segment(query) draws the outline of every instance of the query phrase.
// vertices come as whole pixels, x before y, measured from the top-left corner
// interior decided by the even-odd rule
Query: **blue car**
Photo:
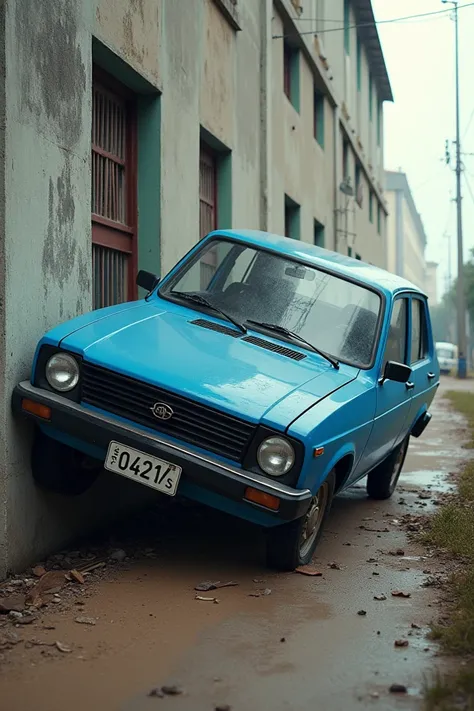
[[[315,246],[262,232],[226,230],[210,233],[162,279],[141,270],[136,283],[148,292],[144,299],[88,313],[49,331],[38,344],[29,381],[18,384],[13,393],[13,409],[37,423],[32,455],[32,473],[38,486],[65,495],[79,495],[92,485],[103,468],[172,497],[178,494],[266,528],[268,566],[289,571],[310,561],[326,521],[335,495],[366,476],[368,496],[384,500],[394,493],[411,436],[418,437],[430,421],[429,408],[440,380],[426,297],[417,287],[388,272]]]

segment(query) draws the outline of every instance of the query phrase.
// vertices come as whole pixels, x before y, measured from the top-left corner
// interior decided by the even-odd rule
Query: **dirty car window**
[[[226,240],[214,240],[159,291],[166,298],[173,291],[200,294],[241,322],[251,320],[276,324],[295,332],[318,347],[337,358],[358,366],[369,366],[372,357],[381,302],[380,296],[369,289],[313,267],[295,262],[282,256]]]

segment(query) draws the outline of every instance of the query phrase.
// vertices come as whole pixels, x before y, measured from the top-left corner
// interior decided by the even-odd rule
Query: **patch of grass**
[[[463,570],[453,575],[449,584],[452,602],[449,624],[432,626],[432,637],[438,641],[445,652],[457,655],[461,655],[470,661],[465,668],[450,676],[433,678],[425,690],[425,706],[428,711],[474,711],[474,663],[472,659],[474,652],[474,462],[468,462],[462,469],[457,482],[457,492],[453,499],[440,508],[431,520],[429,530],[426,535],[426,541],[446,551],[454,557],[461,558],[465,564]],[[469,428],[470,440],[467,446],[474,449],[474,395],[469,392],[447,392],[447,397],[454,408],[465,416]]]

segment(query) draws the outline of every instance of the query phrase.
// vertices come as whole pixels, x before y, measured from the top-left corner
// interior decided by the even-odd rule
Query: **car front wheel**
[[[291,571],[299,566],[308,564],[311,560],[323,530],[324,525],[330,510],[334,494],[335,482],[335,475],[332,471],[326,480],[325,480],[312,500],[307,513],[301,518],[286,524],[270,529],[268,534],[266,556],[268,566],[277,570]]]
[[[40,431],[36,430],[31,456],[31,465],[34,481],[42,489],[66,496],[77,496],[88,490],[94,483],[102,469],[102,465],[100,461],[93,459],[82,453],[68,446],[49,437]]]
[[[367,480],[367,493],[369,497],[378,500],[382,500],[390,498],[394,492],[404,464],[409,444],[409,434],[385,460],[369,473]]]

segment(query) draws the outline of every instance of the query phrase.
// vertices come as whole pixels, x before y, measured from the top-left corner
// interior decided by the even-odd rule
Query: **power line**
[[[473,118],[474,118],[474,108],[473,108],[467,125],[463,136],[463,140],[464,140],[467,134]]]
[[[318,31],[314,30],[309,31],[299,32],[300,35],[318,35],[324,33],[369,27],[373,27],[383,24],[397,23],[416,18],[422,18],[430,16],[452,13],[452,8],[447,9],[399,17],[390,19],[352,25],[345,27],[343,23],[340,27],[323,29]],[[340,20],[327,20],[324,18],[298,18],[291,18],[295,21],[332,22],[340,22]],[[463,5],[459,5],[457,9],[461,9],[474,6],[474,1]],[[278,39],[293,36],[286,34],[281,35],[274,35],[272,39]]]
[[[467,175],[466,171],[464,171],[464,175],[466,184],[472,201],[474,206],[474,194],[471,188]]]

